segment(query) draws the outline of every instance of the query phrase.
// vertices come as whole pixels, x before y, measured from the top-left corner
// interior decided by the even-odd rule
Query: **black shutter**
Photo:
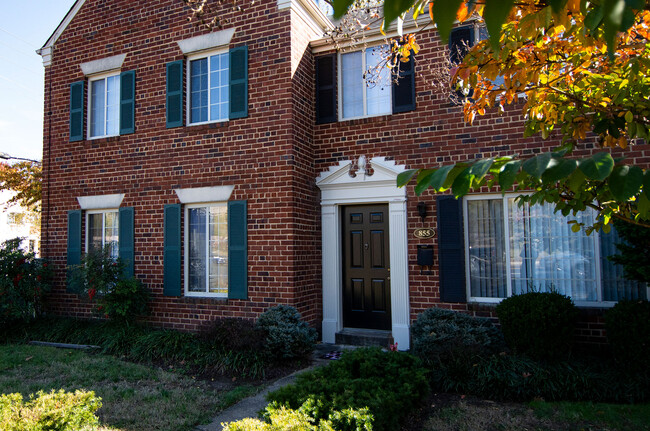
[[[172,204],[164,206],[164,239],[163,262],[163,292],[164,296],[181,296],[181,204]]]
[[[120,124],[119,131],[120,135],[135,133],[135,70],[122,72],[120,75]]]
[[[70,142],[83,140],[84,110],[84,81],[79,81],[71,84],[70,87],[70,101],[69,112],[70,116],[69,121],[69,138]]]
[[[67,266],[67,291],[71,292],[75,291],[75,286],[72,285],[72,273],[73,267],[81,264],[82,237],[82,230],[81,226],[82,218],[82,210],[74,210],[68,211],[67,244],[67,258],[66,262]]]
[[[451,32],[449,41],[450,59],[452,65],[456,65],[462,61],[469,48],[471,48],[474,44],[474,26],[466,26],[455,28]]]
[[[229,61],[230,72],[229,95],[229,119],[244,118],[248,116],[248,50],[247,46],[241,46],[230,50]]]
[[[134,275],[134,207],[124,207],[119,209],[119,236],[118,247],[119,257],[125,265],[123,272],[124,278],[132,278]]]
[[[169,128],[179,127],[183,125],[183,60],[167,63],[166,68],[166,127]]]
[[[393,113],[408,112],[416,109],[415,78],[415,61],[414,54],[412,51],[408,62],[400,62],[399,69],[399,74],[397,78],[397,81],[393,80],[392,85]]]
[[[440,297],[442,302],[466,302],[465,254],[464,249],[464,236],[462,202],[449,195],[442,195],[437,198],[438,249],[439,261],[439,274]]]
[[[247,282],[248,270],[247,251],[247,201],[242,200],[240,201],[228,201],[228,276],[229,278],[228,299],[248,299]]]
[[[336,54],[331,54],[318,57],[315,60],[316,84],[316,124],[328,123],[337,121],[337,89],[336,58]]]

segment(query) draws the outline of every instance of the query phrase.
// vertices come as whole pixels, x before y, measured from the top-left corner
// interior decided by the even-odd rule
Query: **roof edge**
[[[51,62],[52,47],[79,11],[85,2],[85,0],[77,0],[71,7],[63,19],[52,34],[41,48],[35,51],[37,54],[42,56],[44,67],[50,66]]]

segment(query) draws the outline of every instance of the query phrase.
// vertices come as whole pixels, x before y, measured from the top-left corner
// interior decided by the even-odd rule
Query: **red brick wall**
[[[230,14],[226,28],[236,28],[230,47],[247,44],[249,51],[249,117],[218,124],[165,129],[165,64],[184,57],[175,42],[209,32],[187,22],[188,12],[178,0],[153,0],[145,2],[88,0],[56,43],[52,65],[46,68],[46,112],[53,111],[45,120],[43,255],[52,261],[58,271],[51,302],[53,312],[77,316],[89,316],[89,307],[75,296],[65,293],[67,211],[80,208],[75,197],[119,193],[126,194],[122,205],[135,208],[135,274],[153,291],[152,323],[184,329],[194,329],[205,320],[220,316],[255,317],[270,306],[281,303],[295,305],[315,326],[320,318],[320,246],[316,226],[318,215],[314,186],[303,177],[315,177],[311,144],[312,105],[311,56],[303,56],[292,72],[297,52],[305,52],[307,41],[298,37],[292,40],[290,11],[278,11],[275,0],[262,0],[239,14]],[[249,301],[237,300],[163,297],[163,206],[179,202],[173,189],[234,184],[233,199],[248,199]],[[121,70],[136,70],[136,134],[68,143],[69,83],[85,79],[78,64],[123,53],[127,55]],[[296,31],[300,33],[302,24],[296,21]]]
[[[409,168],[433,167],[483,157],[518,154],[525,156],[545,151],[559,145],[558,139],[542,140],[539,136],[523,138],[523,120],[520,114],[523,100],[508,109],[505,115],[492,114],[477,118],[471,127],[463,121],[462,107],[453,105],[446,96],[432,87],[437,63],[447,55],[447,47],[440,42],[435,31],[417,37],[422,50],[416,56],[416,84],[417,110],[412,112],[315,125],[314,140],[317,173],[323,171],[340,160],[349,160],[365,154],[368,158],[383,156]],[[435,194],[428,191],[417,197],[412,184],[407,189],[409,286],[411,320],[415,319],[420,312],[433,306],[456,309],[483,316],[494,317],[493,307],[478,305],[456,304],[444,304],[440,302],[437,239],[416,239],[411,232],[416,228],[422,227],[437,228]],[[418,244],[434,244],[434,264],[431,271],[422,274],[416,256]],[[650,145],[638,145],[624,153],[628,160],[646,167],[650,165]],[[596,151],[603,151],[592,138],[579,145],[575,155],[583,156]],[[419,202],[426,202],[429,216],[422,222],[416,207]],[[581,339],[587,340],[587,335],[596,337],[598,329],[580,330]],[[598,326],[598,319],[590,318],[592,322],[583,324],[583,329]],[[621,151],[613,151],[618,156],[622,155]]]

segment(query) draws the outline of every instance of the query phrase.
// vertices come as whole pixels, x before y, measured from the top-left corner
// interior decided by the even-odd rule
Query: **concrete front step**
[[[364,329],[346,328],[336,334],[335,342],[339,345],[364,346],[377,346],[387,348],[394,342],[391,331]]]

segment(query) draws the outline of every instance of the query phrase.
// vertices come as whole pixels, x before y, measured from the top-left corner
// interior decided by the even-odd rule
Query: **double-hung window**
[[[189,93],[188,114],[188,124],[194,124],[224,121],[229,120],[229,91],[230,87],[229,52],[225,51],[193,56],[188,58],[188,83]]]
[[[614,230],[608,234],[601,232],[588,236],[582,231],[575,233],[567,222],[572,219],[590,225],[596,214],[591,210],[584,211],[573,217],[565,217],[550,205],[519,206],[514,196],[469,196],[464,201],[466,278],[468,299],[483,302],[497,302],[506,297],[531,291],[555,291],[571,297],[577,305],[604,305],[624,299],[647,299],[647,285],[623,279],[623,268],[613,264],[606,257],[616,253],[615,244],[621,241]]]
[[[228,293],[228,207],[226,203],[185,205],[185,293],[189,296],[204,296],[227,297]]]
[[[115,136],[119,134],[120,126],[120,76],[118,73],[89,78],[88,104],[89,108],[88,123],[88,132],[90,138],[94,138],[111,136]]]
[[[347,119],[392,114],[392,92],[391,73],[389,68],[382,65],[386,47],[378,46],[358,51],[340,54],[340,106],[341,119]]]
[[[117,259],[119,252],[119,224],[118,209],[112,210],[94,210],[86,212],[86,252],[108,249],[109,254],[112,258]]]

